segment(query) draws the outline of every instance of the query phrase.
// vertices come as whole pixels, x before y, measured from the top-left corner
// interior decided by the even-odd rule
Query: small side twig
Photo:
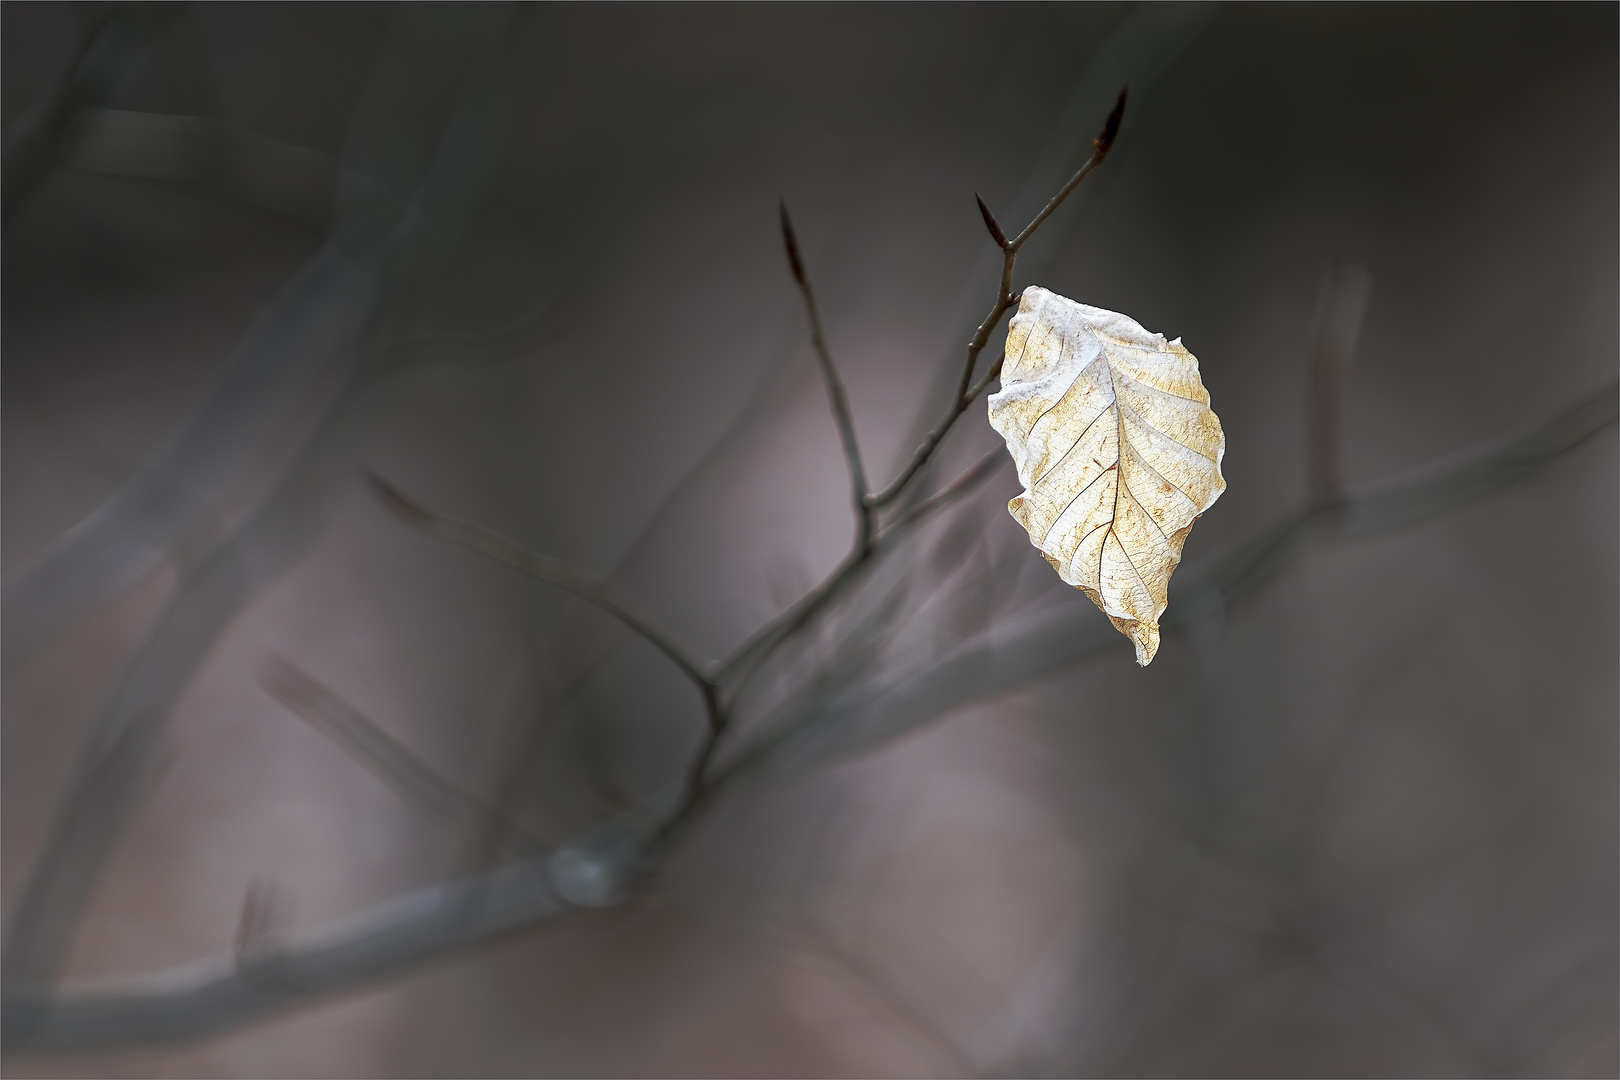
[[[710,727],[688,770],[683,798],[652,839],[655,847],[666,843],[694,816],[708,795],[707,772],[728,726],[728,708],[721,696],[721,685],[730,685],[735,696],[781,644],[793,636],[848,586],[879,551],[878,510],[894,501],[922,469],[954,422],[999,374],[1006,355],[1002,353],[977,383],[972,378],[981,352],[1001,318],[1019,302],[1011,284],[1018,252],[1085,177],[1105,158],[1118,132],[1126,100],[1123,90],[1093,145],[1093,154],[1016,237],[1009,240],[982,198],[977,203],[992,238],[1004,251],[1003,270],[995,303],[969,343],[960,385],[947,415],[928,436],[897,479],[881,492],[869,492],[846,390],[828,348],[818,308],[785,202],[780,204],[780,222],[790,270],[805,302],[812,340],[848,468],[857,530],[850,553],[819,585],[786,612],[759,629],[708,673],[681,649],[674,640],[602,583],[551,557],[527,550],[483,528],[433,514],[373,474],[371,480],[387,505],[418,528],[475,549],[513,567],[571,591],[607,611],[658,648],[689,677],[702,695]],[[991,473],[999,454],[982,459],[954,482],[900,517],[881,532],[885,554],[899,537],[925,517],[965,494]]]
[[[780,222],[791,271],[804,299],[810,324],[812,342],[818,358],[849,471],[856,522],[856,550],[864,550],[870,546],[874,530],[873,513],[868,501],[865,475],[847,396],[826,342],[813,292],[801,258],[785,201],[780,203]]]
[[[542,847],[541,841],[497,809],[451,782],[361,711],[283,656],[272,656],[263,673],[262,685],[278,702],[326,736],[418,810],[443,823],[476,827],[479,833],[488,837],[495,854],[534,852]]]
[[[420,504],[373,471],[366,473],[376,495],[390,510],[420,531],[463,545],[515,569],[573,593],[611,615],[663,653],[697,687],[704,703],[712,731],[725,726],[719,709],[717,685],[671,636],[604,582],[594,579],[563,561],[529,549],[477,525],[440,515]]]
[[[837,594],[870,557],[876,535],[876,512],[893,502],[925,466],[954,423],[999,375],[1005,356],[1004,351],[977,383],[971,381],[980,354],[1002,317],[1019,303],[1011,283],[1018,251],[1088,174],[1103,161],[1117,137],[1128,93],[1122,90],[1099,135],[1093,141],[1093,153],[1016,238],[1009,240],[982,198],[975,197],[988,232],[1004,253],[1003,271],[994,305],[969,342],[959,391],[943,419],[929,434],[894,481],[880,492],[864,493],[864,481],[844,393],[821,338],[819,320],[784,204],[781,219],[791,268],[805,296],[815,340],[851,467],[852,483],[860,502],[858,543],[853,550],[825,580],[790,609],[756,631],[715,668],[717,682],[745,683],[776,647],[801,628]],[[900,523],[896,521],[884,533],[889,536]]]
[[[881,543],[964,497],[989,478],[993,471],[1007,459],[1003,450],[997,448],[984,455],[955,479],[930,497],[910,508],[883,531],[879,538]]]
[[[565,912],[568,906],[550,890],[540,861],[522,861],[397,896],[280,947],[279,958],[287,977],[268,985],[245,980],[232,956],[157,971],[128,980],[114,992],[73,989],[43,1001],[12,995],[0,1010],[9,1049],[35,1052],[110,1046],[216,1034],[294,1003],[341,991]],[[1618,421],[1620,390],[1612,381],[1559,413],[1512,435],[1347,493],[1345,506],[1329,511],[1298,510],[1281,521],[1280,531],[1300,534],[1311,522],[1338,515],[1347,524],[1343,532],[1322,532],[1322,539],[1405,527],[1514,484],[1570,454]],[[1010,687],[1118,646],[1121,639],[1088,617],[1094,638],[1066,617],[1035,623],[1006,639],[972,646],[917,674],[904,693],[865,706],[916,724],[952,705]],[[1202,585],[1232,599],[1273,577],[1282,562],[1270,557],[1257,567],[1255,555],[1277,550],[1279,528],[1263,529],[1230,559],[1206,570]],[[803,729],[795,728],[757,744],[707,782],[705,799],[711,799],[762,766]],[[1000,665],[991,671],[977,667],[985,661]],[[1057,648],[1035,648],[1037,638]]]
[[[996,299],[968,343],[966,359],[956,395],[942,420],[930,431],[901,472],[887,487],[866,497],[867,507],[878,509],[893,503],[922,469],[953,424],[988,384],[993,374],[974,384],[972,378],[980,354],[1004,315],[1018,305],[1019,295],[1013,291],[1013,278],[1017,255],[1021,249],[1073,191],[1106,157],[1118,134],[1127,99],[1128,88],[1122,90],[1100,133],[1093,141],[1093,152],[1087,160],[1016,237],[1009,239],[982,198],[976,197],[979,209],[992,239],[1003,250],[1003,266]]]

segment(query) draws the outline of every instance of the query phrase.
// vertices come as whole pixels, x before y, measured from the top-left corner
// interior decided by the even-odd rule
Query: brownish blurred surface
[[[272,882],[296,934],[471,866],[462,838],[426,819],[261,688],[267,658],[291,657],[469,790],[496,786],[528,720],[579,670],[595,681],[548,718],[521,807],[533,829],[557,843],[678,777],[702,722],[689,688],[645,650],[577,614],[553,591],[406,530],[357,483],[362,460],[432,505],[614,578],[706,657],[717,656],[828,571],[850,534],[843,468],[775,228],[776,200],[790,203],[869,463],[885,479],[910,450],[914,417],[994,290],[975,191],[1009,223],[1028,216],[1030,179],[1089,139],[1125,73],[1132,105],[1114,155],[1033,246],[1019,280],[1129,314],[1194,351],[1227,434],[1227,493],[1192,534],[1184,574],[1305,500],[1306,355],[1324,264],[1339,255],[1366,267],[1372,291],[1342,410],[1344,479],[1374,481],[1546,417],[1614,379],[1617,351],[1617,26],[1613,5],[1234,5],[1200,10],[1099,6],[594,6],[547,8],[536,86],[480,210],[406,305],[398,364],[374,384],[359,444],[311,541],[234,613],[184,687],[66,957],[70,981],[173,965],[230,950],[250,881]],[[1054,677],[973,701],[848,760],[741,790],[652,885],[618,908],[576,914],[200,1042],[4,1059],[9,1076],[861,1075],[1613,1075],[1617,1074],[1616,461],[1613,427],[1523,481],[1401,531],[1310,549],[1259,592],[1173,637],[1144,671],[1125,645]],[[180,428],[258,316],[324,244],[321,224],[249,205],[207,184],[100,173],[70,164],[49,169],[4,228],[3,568],[13,575],[121,488]],[[407,15],[384,6],[197,5],[161,26],[128,77],[93,104],[126,111],[212,116],[295,148],[352,156],[373,64]],[[9,925],[94,717],[190,566],[184,550],[28,653],[6,656],[0,886]],[[2,113],[10,126],[60,78],[97,6],[4,4]],[[963,510],[972,585],[1011,557],[1020,597],[1076,604],[1006,516],[1010,470]],[[501,7],[439,12],[455,33],[422,36],[423,87],[455,86],[503,28]],[[928,617],[944,638],[982,614],[953,586]],[[961,464],[996,444],[976,407],[946,449]],[[221,528],[241,519],[255,473],[219,499]],[[437,131],[455,94],[423,89],[422,128]]]

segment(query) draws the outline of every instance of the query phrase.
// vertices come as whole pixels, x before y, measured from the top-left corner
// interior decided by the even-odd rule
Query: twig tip
[[[1094,150],[1099,158],[1105,156],[1111,148],[1118,134],[1127,102],[1128,86],[1123,87],[1113,108],[1107,118],[1101,132],[1093,141]]]
[[[1007,247],[1009,242],[1004,232],[988,207],[980,196],[975,192],[976,201],[986,226],[992,238],[1004,251]]]
[[[803,287],[805,275],[789,213],[784,200],[779,201],[780,219],[784,242],[791,270],[796,282]]]

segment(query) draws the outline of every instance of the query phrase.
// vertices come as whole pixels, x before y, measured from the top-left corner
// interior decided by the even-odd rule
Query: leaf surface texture
[[[1008,503],[1010,512],[1065,581],[1083,591],[1134,644],[1139,665],[1148,665],[1159,647],[1159,619],[1166,607],[1168,583],[1193,523],[1226,489],[1219,467],[1225,450],[1224,434],[1199,375],[1198,361],[1181,343],[1150,332],[1125,315],[1075,302],[1034,285],[1025,290],[1010,326],[999,391],[989,398],[989,422],[1005,439],[1025,491]]]

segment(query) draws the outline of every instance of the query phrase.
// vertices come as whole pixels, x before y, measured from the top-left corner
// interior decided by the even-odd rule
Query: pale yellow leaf
[[[1220,469],[1225,437],[1200,379],[1196,358],[1177,341],[1149,332],[1128,316],[1080,304],[1033,285],[1024,291],[1008,334],[1000,391],[989,398],[989,422],[1005,438],[1025,491],[1009,503],[1009,510],[1064,581],[1081,589],[1134,644],[1139,665],[1149,664],[1159,646],[1158,621],[1166,606],[1168,583],[1192,524],[1226,489]]]

